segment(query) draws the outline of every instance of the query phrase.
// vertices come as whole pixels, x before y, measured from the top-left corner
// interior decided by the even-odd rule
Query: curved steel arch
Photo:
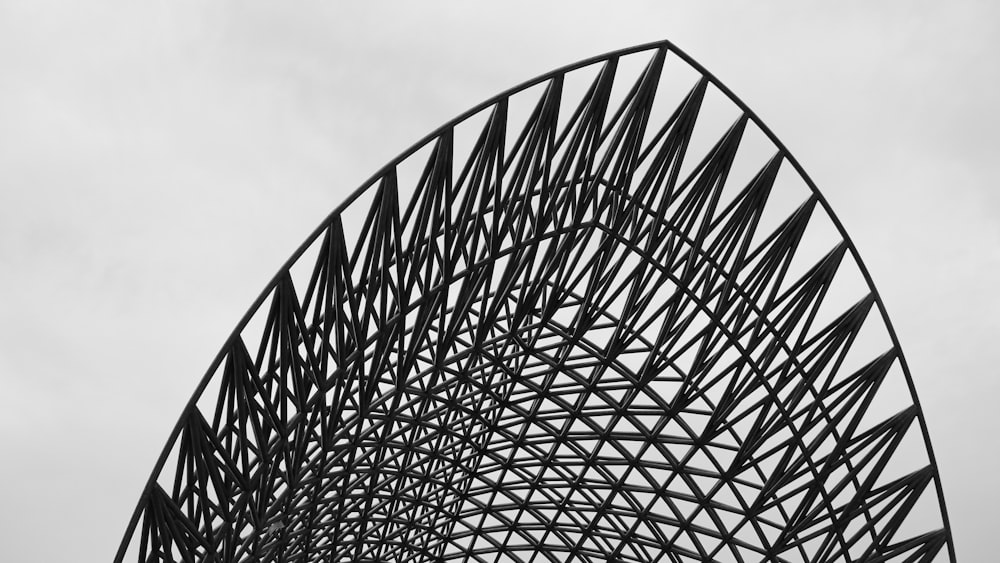
[[[207,561],[928,561],[955,558],[939,478],[911,378],[882,303],[850,239],[813,183],[768,128],[711,74],[666,41],[590,58],[512,88],[449,122],[388,164],[336,209],[288,260],[238,325],[199,385],[171,435],[135,510],[116,559]]]

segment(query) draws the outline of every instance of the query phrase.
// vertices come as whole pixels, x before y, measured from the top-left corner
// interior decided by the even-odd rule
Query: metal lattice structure
[[[939,481],[908,371],[880,300],[853,246],[822,196],[769,130],[718,81],[669,43],[656,43],[577,63],[506,92],[445,125],[381,170],[332,214],[283,267],[229,339],[184,412],[141,498],[116,560],[121,561],[550,561],[955,561]]]

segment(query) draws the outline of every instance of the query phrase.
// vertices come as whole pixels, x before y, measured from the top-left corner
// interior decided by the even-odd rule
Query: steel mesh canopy
[[[185,410],[141,498],[117,557],[117,561],[637,561],[955,561],[938,478],[908,372],[883,308],[853,245],[811,182],[772,134],[726,88],[669,43],[656,43],[577,63],[506,92],[442,127],[382,170],[332,214],[283,267],[229,339]]]

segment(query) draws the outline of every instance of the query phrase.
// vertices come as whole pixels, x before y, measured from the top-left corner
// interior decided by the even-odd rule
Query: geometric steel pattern
[[[116,561],[553,561],[899,561],[955,561],[941,488],[910,377],[880,300],[853,246],[822,196],[769,130],[719,82],[669,43],[655,43],[580,62],[508,91],[452,121],[386,166],[333,213],[283,267],[232,335],[181,417],[139,502]]]

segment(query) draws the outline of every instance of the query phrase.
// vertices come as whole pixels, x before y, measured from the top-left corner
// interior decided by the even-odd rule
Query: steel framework
[[[670,44],[662,41],[586,60],[517,86],[453,120],[395,159],[337,208],[284,265],[238,326],[198,387],[164,449],[125,534],[116,561],[671,561],[955,561],[939,479],[908,371],[884,309],[854,246],[812,182],[767,128],[715,78]]]

